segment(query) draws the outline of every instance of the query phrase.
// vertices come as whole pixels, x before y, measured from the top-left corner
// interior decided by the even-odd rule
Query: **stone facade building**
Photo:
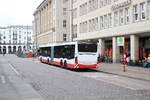
[[[48,45],[52,43],[66,41],[91,41],[98,42],[98,51],[101,56],[106,56],[111,59],[114,63],[122,60],[123,53],[128,54],[125,56],[130,56],[131,61],[136,62],[143,59],[145,57],[150,53],[150,0],[44,0],[37,8],[34,14],[34,19],[33,23],[34,27],[34,40],[36,40],[37,47],[44,46]],[[120,45],[120,41],[122,41],[122,45]]]
[[[71,17],[70,18],[71,13],[70,4],[70,0],[43,0],[43,2],[38,6],[33,15],[34,15],[33,25],[34,35],[33,34],[34,42],[34,46],[36,49],[42,46],[46,46],[51,44],[54,43],[66,41],[70,41],[71,39],[70,35]]]
[[[29,26],[13,25],[12,26],[4,27],[0,27],[0,53],[4,53],[2,52],[9,53],[14,53],[19,50],[25,51],[27,50],[31,50],[32,48],[32,40],[33,42],[32,35],[32,28],[33,27]]]
[[[145,57],[150,53],[150,0],[73,0],[73,25],[74,31],[77,35],[77,40],[86,40],[88,41],[95,40],[99,42],[99,46],[98,50],[101,56],[109,56],[113,61],[114,62],[119,62],[122,58],[123,52],[124,52],[129,56],[130,56],[131,61],[135,62],[141,60]],[[121,39],[125,39],[125,46],[118,46],[119,41],[118,41],[120,37],[124,37]]]

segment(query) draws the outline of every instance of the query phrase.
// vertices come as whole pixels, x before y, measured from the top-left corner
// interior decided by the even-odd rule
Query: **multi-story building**
[[[99,46],[98,50],[101,56],[108,56],[113,59],[113,62],[117,62],[121,60],[121,55],[123,54],[123,50],[132,59],[130,60],[134,62],[145,57],[149,52],[150,54],[150,0],[73,0],[73,33],[78,35],[77,36],[77,40],[93,41],[97,41],[99,42]],[[123,42],[122,47],[120,43],[120,42]]]
[[[70,4],[70,0],[43,0],[43,1],[37,8],[33,15],[34,15],[33,25],[33,29],[34,35],[33,33],[34,43],[34,47],[37,49],[42,46],[46,46],[51,44],[53,43],[67,41],[71,41],[72,38],[71,33],[71,19],[70,15],[73,13],[71,13]]]
[[[27,26],[11,25],[13,26],[4,27],[0,27],[0,53],[6,52],[7,53],[14,53],[20,49],[20,50],[24,50],[24,51],[32,49],[32,40],[33,42],[32,35],[33,35],[32,28],[31,26]]]
[[[150,53],[150,0],[44,0],[37,8],[34,14],[34,19],[33,23],[34,27],[34,38],[36,47],[45,46],[57,42],[77,40],[86,41],[98,42],[98,50],[101,56],[106,56],[110,58],[115,62],[119,62],[122,58],[123,53],[126,53],[131,59],[134,62],[147,56],[148,53]]]

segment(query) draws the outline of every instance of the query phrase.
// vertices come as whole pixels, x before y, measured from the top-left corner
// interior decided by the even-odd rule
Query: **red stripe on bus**
[[[67,63],[67,68],[75,69],[73,68],[77,69],[90,68],[97,68],[97,64],[88,65],[80,64],[73,64]],[[49,64],[58,65],[60,66],[60,61],[53,61]],[[47,63],[48,64],[47,60],[43,59],[42,60],[43,63]]]
[[[78,64],[78,68],[96,68],[97,66],[97,64],[87,65],[82,64]]]
[[[57,65],[60,65],[60,61],[52,61],[51,65],[52,64]]]
[[[67,68],[75,68],[73,67],[76,65],[72,64],[67,63]]]

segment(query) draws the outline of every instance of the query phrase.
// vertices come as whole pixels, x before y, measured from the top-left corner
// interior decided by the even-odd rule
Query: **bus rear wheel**
[[[40,58],[41,64],[42,62],[42,58]]]
[[[49,65],[49,59],[48,57],[47,62]]]

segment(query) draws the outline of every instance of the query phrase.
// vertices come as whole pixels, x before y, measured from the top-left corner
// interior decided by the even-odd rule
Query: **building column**
[[[5,45],[6,49],[6,54],[8,54],[8,47],[9,46]]]
[[[11,45],[11,53],[13,53],[13,45]]]
[[[16,53],[18,50],[18,45],[16,45]]]
[[[99,39],[98,46],[98,50],[97,50],[101,57],[102,56],[104,55],[105,45],[105,41],[103,39]]]
[[[1,50],[3,54],[3,48],[4,48],[2,44],[1,47],[2,49]]]
[[[131,59],[133,62],[134,63],[139,59],[137,55],[139,47],[139,38],[135,35],[131,35],[130,38],[130,45],[131,51],[130,49]]]
[[[117,45],[117,37],[113,37],[113,45],[112,43],[113,49],[113,63],[115,63],[119,62],[120,59],[119,54],[120,56],[119,47]]]

